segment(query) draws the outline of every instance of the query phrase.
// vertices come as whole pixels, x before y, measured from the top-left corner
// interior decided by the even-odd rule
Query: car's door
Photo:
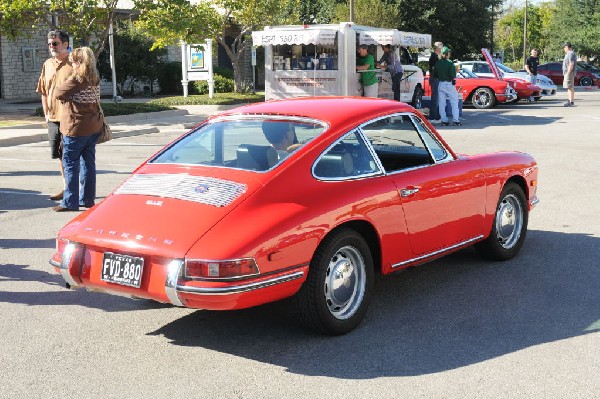
[[[382,118],[362,126],[361,130],[371,144],[386,173],[393,181],[398,191],[398,200],[401,201],[409,233],[412,252],[418,257],[432,253],[482,237],[485,203],[485,184],[484,177],[477,163],[467,158],[455,159],[429,131],[423,121],[415,115],[403,114],[390,117]]]

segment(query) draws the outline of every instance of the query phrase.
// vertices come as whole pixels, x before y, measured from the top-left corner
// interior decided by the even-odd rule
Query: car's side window
[[[386,172],[392,172],[417,167],[433,164],[434,161],[421,138],[417,129],[410,116],[406,114],[382,118],[362,126],[361,129],[371,144]]]
[[[314,177],[330,180],[336,180],[360,177],[376,174],[381,172],[377,164],[367,146],[356,130],[349,133],[339,140],[324,153],[319,157],[313,168]]]

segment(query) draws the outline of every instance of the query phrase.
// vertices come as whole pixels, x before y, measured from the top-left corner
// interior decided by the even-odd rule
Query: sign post
[[[183,41],[181,42],[182,56],[182,77],[183,93],[184,97],[188,97],[188,81],[207,80],[209,88],[209,98],[213,98],[214,94],[214,84],[212,58],[212,39],[207,39],[206,43],[198,44],[188,44]]]

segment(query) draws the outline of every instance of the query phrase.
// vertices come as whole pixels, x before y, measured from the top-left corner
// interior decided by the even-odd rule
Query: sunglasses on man
[[[55,42],[50,42],[49,41],[48,46],[56,47],[61,43],[59,42],[53,41]]]

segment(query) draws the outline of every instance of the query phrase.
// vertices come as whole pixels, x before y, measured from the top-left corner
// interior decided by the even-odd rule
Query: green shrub
[[[213,74],[214,80],[214,93],[228,93],[234,91],[234,80],[222,76],[217,74]],[[209,90],[208,81],[196,81],[192,84],[195,88],[194,94],[208,94]]]
[[[157,76],[161,94],[181,94],[183,91],[182,82],[181,84],[182,76],[182,67],[181,62],[173,61],[174,62],[163,63],[159,65]]]
[[[218,67],[218,66],[213,68],[213,73],[229,79],[234,79],[234,73],[232,69],[227,68],[223,67]]]

